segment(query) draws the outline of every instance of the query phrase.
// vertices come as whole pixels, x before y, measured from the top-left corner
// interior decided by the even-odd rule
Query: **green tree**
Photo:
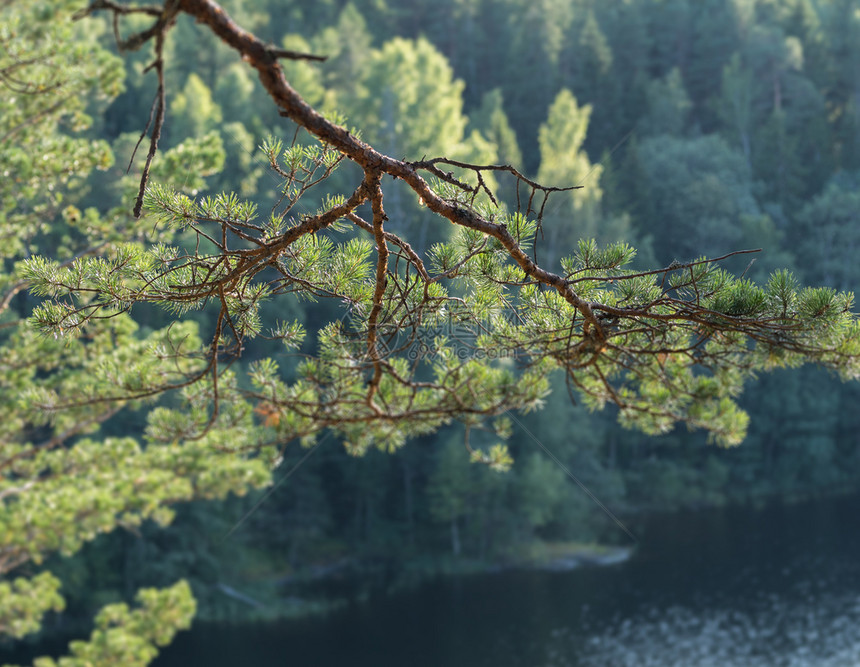
[[[252,128],[257,117],[254,111],[253,97],[254,83],[250,73],[239,63],[233,63],[220,74],[214,88],[213,101],[222,111],[222,116],[233,122],[240,122],[247,128]]]
[[[561,373],[589,409],[614,404],[621,424],[656,435],[681,423],[705,429],[723,446],[741,442],[749,419],[735,401],[745,382],[759,372],[813,362],[853,379],[860,373],[860,326],[851,311],[852,296],[826,288],[801,288],[787,271],[775,272],[762,287],[702,259],[645,272],[629,268],[635,252],[625,242],[559,239],[560,272],[533,257],[540,230],[528,202],[540,201],[590,165],[580,151],[589,116],[568,91],[560,94],[539,143],[547,156],[544,177],[565,179],[545,186],[516,171],[491,165],[494,149],[477,134],[466,136],[460,84],[441,54],[426,41],[395,39],[368,55],[351,121],[365,124],[363,138],[319,112],[290,85],[285,70],[305,81],[327,111],[330,97],[307,66],[308,57],[239,28],[213,0],[176,0],[158,8],[94,1],[75,24],[66,23],[73,2],[56,7],[4,3],[0,76],[17,97],[3,106],[0,153],[15,175],[0,182],[4,262],[0,296],[2,379],[0,561],[3,576],[0,627],[18,636],[34,631],[45,611],[61,607],[56,576],[19,570],[55,552],[66,554],[115,527],[170,522],[173,504],[199,498],[219,498],[269,484],[272,470],[332,434],[353,455],[398,451],[406,442],[455,423],[484,439],[439,450],[431,509],[451,526],[452,550],[457,551],[468,497],[491,509],[499,488],[470,485],[475,475],[455,459],[471,458],[488,474],[511,467],[509,413],[540,408],[553,370]],[[218,134],[189,137],[165,152],[157,141],[175,111],[191,131],[206,129],[217,115],[214,101],[196,114],[190,99],[214,88],[190,36],[200,31],[217,52],[216,64],[230,53],[256,73],[276,115],[287,118],[289,142],[275,135],[260,148],[277,181],[265,208],[232,192],[199,195],[226,155]],[[663,216],[659,242],[691,257],[710,248],[708,216],[729,229],[740,213],[758,214],[744,160],[715,136],[692,140],[651,136],[637,150]],[[122,210],[76,209],[84,177],[112,160],[107,144],[69,133],[86,127],[85,100],[118,93],[121,67],[97,45],[104,25],[87,17],[102,11],[117,20],[122,50],[150,46],[157,96],[139,182],[141,221]],[[114,604],[101,611],[90,642],[71,645],[77,664],[145,664],[190,618],[194,605],[185,583],[160,591],[141,591],[137,610]],[[559,471],[533,458],[523,466],[521,495],[529,500],[531,528],[547,527],[560,485]],[[392,221],[392,180],[428,212],[421,225],[441,241],[425,249]],[[382,468],[353,481],[360,531],[367,536],[379,525]],[[294,360],[307,335],[300,318],[288,319],[295,295],[327,302],[337,314],[318,328],[314,348]],[[524,206],[510,211],[498,206],[492,176],[502,171],[524,191]],[[126,418],[134,410],[146,412],[144,432],[108,438],[108,420]],[[560,32],[547,16],[530,17],[545,28],[541,60],[557,58]],[[279,357],[259,355],[245,368],[236,360],[260,338],[284,347]],[[655,466],[651,479],[678,488],[695,477],[673,466]],[[170,326],[142,330],[128,313],[161,309]],[[309,11],[309,24],[335,21],[336,3],[319,3]],[[320,192],[333,172],[345,164],[338,191]],[[551,92],[551,72],[537,88]],[[304,498],[320,495],[309,483]]]
[[[714,82],[719,81],[722,70],[738,46],[741,29],[737,3],[718,0],[706,0],[690,3],[692,14],[689,60],[684,66],[685,87],[694,103],[700,105],[708,100],[712,93]],[[712,126],[707,118],[703,118],[705,128]]]
[[[537,169],[536,132],[534,114],[536,109],[545,109],[558,91],[559,69],[567,60],[560,50],[564,47],[576,8],[574,4],[563,0],[541,0],[535,3],[524,0],[507,0],[487,6],[483,20],[488,47],[481,70],[481,94],[498,87],[503,91],[507,114],[524,150],[525,167],[530,173]]]
[[[343,98],[350,99],[360,94],[361,78],[367,64],[373,41],[364,16],[351,2],[343,7],[336,24],[325,28],[314,38],[313,45],[316,52],[325,54],[332,64],[324,70],[324,82],[329,91],[334,91]],[[346,40],[342,39],[343,34],[350,34],[350,39]]]
[[[461,443],[451,441],[440,449],[436,463],[428,481],[427,490],[430,511],[433,519],[448,524],[450,531],[451,549],[453,556],[459,556],[462,550],[461,533],[462,520],[469,510],[473,486],[470,473],[468,456]]]
[[[541,162],[537,177],[539,182],[560,187],[575,185],[578,189],[553,194],[546,202],[535,205],[536,211],[543,207],[542,225],[542,240],[537,249],[550,267],[558,262],[566,249],[574,247],[580,239],[595,239],[601,244],[631,239],[629,216],[610,217],[603,214],[602,203],[603,194],[600,183],[604,166],[600,164],[592,164],[583,148],[592,112],[591,106],[580,107],[571,92],[565,89],[560,91],[550,108],[547,121],[540,126],[539,135]]]
[[[721,96],[715,103],[724,128],[729,141],[733,143],[737,141],[741,148],[748,167],[752,168],[752,137],[754,129],[753,100],[754,79],[753,73],[744,67],[739,54],[734,54],[731,60],[724,68],[722,74]]]
[[[576,12],[576,18],[568,31],[565,50],[558,66],[563,76],[562,82],[576,97],[598,111],[594,118],[598,121],[596,130],[603,144],[618,140],[622,120],[616,106],[621,103],[621,82],[613,82],[614,53],[609,41],[592,8],[583,8]],[[596,142],[588,141],[592,146]]]
[[[170,107],[169,113],[175,120],[171,125],[170,133],[175,135],[175,143],[179,143],[183,139],[189,137],[199,137],[216,128],[222,122],[222,115],[220,107],[214,102],[211,91],[197,74],[191,73],[186,81],[183,90],[173,97]]]
[[[168,504],[197,497],[215,497],[267,482],[270,473],[258,463],[222,458],[225,468],[204,454],[213,443],[188,446],[142,447],[141,439],[97,437],[98,427],[126,406],[140,406],[140,401],[108,400],[112,394],[146,394],[146,387],[161,387],[192,368],[179,358],[171,371],[150,354],[160,345],[169,358],[178,350],[164,329],[143,336],[127,314],[94,323],[83,338],[59,339],[36,336],[26,321],[34,303],[23,294],[25,271],[21,261],[36,251],[51,252],[55,269],[76,271],[97,253],[121,253],[141,241],[143,230],[126,212],[77,208],[88,174],[110,167],[113,157],[108,146],[85,135],[92,120],[86,111],[99,111],[122,90],[122,63],[97,44],[104,27],[100,21],[70,22],[74,2],[45,5],[4,5],[0,81],[8,92],[0,106],[0,159],[11,172],[0,187],[0,233],[3,237],[0,282],[0,423],[0,502],[0,633],[16,637],[35,632],[45,611],[64,608],[59,580],[48,571],[26,574],[20,566],[40,563],[52,552],[72,554],[85,542],[120,525],[132,527],[147,519],[166,524],[173,517]],[[145,590],[139,593],[140,608],[131,611],[124,605],[107,606],[99,615],[90,641],[72,643],[74,659],[95,664],[147,664],[176,631],[189,624],[195,606],[187,584],[180,582],[161,591]],[[212,165],[193,141],[183,147],[191,172],[180,176],[193,189]],[[169,152],[159,172],[168,180],[178,177],[183,163]],[[192,347],[197,339],[193,326],[182,324],[172,331]]]
[[[592,126],[586,145],[592,157],[615,148],[636,125],[645,101],[645,88],[651,76],[651,53],[655,47],[650,29],[652,14],[655,10],[648,2],[623,0],[612,0],[595,4],[594,9],[598,22],[606,37],[611,54],[611,69],[606,78],[599,81],[600,86],[609,90],[593,101],[596,111],[592,120]],[[588,94],[579,96],[580,101],[592,103],[592,98]],[[568,85],[576,90],[572,81]]]
[[[860,285],[860,273],[857,269],[856,258],[860,241],[858,234],[860,219],[860,195],[858,189],[860,178],[857,174],[840,173],[832,178],[822,193],[807,203],[796,215],[795,222],[790,231],[792,242],[797,244],[798,252],[807,259],[804,274],[808,280],[852,291]]]
[[[552,267],[561,259],[561,254],[580,238],[594,238],[599,231],[601,190],[599,185],[602,165],[592,165],[582,147],[585,140],[592,108],[588,106],[580,107],[569,90],[561,90],[549,110],[549,117],[539,130],[541,161],[537,177],[539,182],[560,187],[574,185],[582,188],[556,194],[550,200],[542,221],[543,234],[547,237],[545,262]],[[602,233],[602,241],[608,240]]]
[[[522,462],[522,469],[519,473],[515,492],[516,504],[520,509],[519,513],[528,532],[536,530],[548,524],[554,517],[568,487],[567,480],[562,470],[551,460],[541,454],[533,453]]]
[[[651,231],[655,239],[655,247],[663,261],[683,261],[702,253],[720,255],[745,246],[743,231],[737,220],[743,215],[758,215],[760,210],[753,195],[751,174],[741,154],[733,150],[719,137],[711,135],[688,139],[662,135],[643,140],[638,146],[638,158],[646,183],[644,194],[650,201],[651,216],[646,220],[636,220],[641,229]]]
[[[652,0],[647,10],[650,16],[653,49],[652,54],[652,64],[661,77],[675,68],[681,68],[689,59],[693,36],[693,20],[691,3],[687,0]]]
[[[359,95],[355,100],[337,98],[337,107],[361,128],[363,137],[389,154],[416,160],[426,156],[444,155],[454,159],[484,164],[496,160],[494,147],[475,130],[466,135],[468,119],[463,112],[463,82],[453,78],[453,71],[444,56],[426,39],[420,38],[416,41],[394,38],[378,50],[371,51],[362,77]],[[418,249],[424,249],[430,242],[442,240],[439,234],[428,236],[427,218],[422,213],[413,194],[404,187],[393,187],[387,211],[395,228],[411,236]]]
[[[462,93],[464,86],[462,81],[454,79],[452,70],[446,59],[425,38],[414,41],[397,38],[388,42],[379,50],[372,53],[362,80],[364,91],[355,106],[346,106],[345,110],[352,122],[359,123],[363,134],[372,144],[381,146],[389,153],[417,159],[423,155],[447,154],[455,152],[463,139],[467,121],[463,112]]]
[[[835,0],[821,6],[824,49],[827,53],[824,78],[824,92],[832,117],[835,136],[834,146],[837,154],[837,164],[847,170],[856,170],[860,165],[860,109],[857,100],[860,89],[860,74],[855,66],[860,46],[860,17],[852,0]]]
[[[758,130],[752,141],[752,162],[754,175],[766,183],[765,199],[778,203],[786,210],[795,209],[798,203],[820,189],[829,170],[827,157],[819,147],[829,144],[824,99],[802,72],[804,61],[803,46],[797,38],[785,35],[779,27],[758,25],[752,30],[744,49],[744,57],[755,81],[765,81],[767,86],[757,86],[758,93],[751,102],[757,117]]]
[[[684,86],[680,71],[675,67],[665,78],[651,81],[646,89],[647,111],[640,119],[638,130],[639,136],[656,135],[662,134],[676,136],[683,136],[687,126],[692,105]]]
[[[478,131],[492,143],[496,145],[498,161],[502,164],[509,164],[521,169],[523,160],[516,135],[509,122],[503,107],[503,95],[501,90],[497,88],[485,94],[482,98],[480,107],[470,115],[470,122]]]

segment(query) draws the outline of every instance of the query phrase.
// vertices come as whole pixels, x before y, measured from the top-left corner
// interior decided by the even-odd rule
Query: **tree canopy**
[[[180,501],[221,498],[266,486],[284,459],[333,435],[351,455],[396,451],[412,440],[460,423],[465,445],[446,443],[428,483],[432,519],[450,526],[452,551],[460,553],[460,524],[473,497],[492,498],[495,483],[458,466],[464,456],[496,472],[510,468],[511,420],[542,407],[557,376],[588,409],[614,406],[620,424],[651,434],[668,433],[679,423],[706,430],[719,445],[736,445],[746,436],[749,418],[737,401],[745,382],[764,371],[812,363],[854,380],[860,371],[860,329],[850,292],[801,285],[789,270],[775,270],[759,284],[725,269],[754,250],[737,249],[743,240],[777,234],[755,197],[755,176],[784,149],[786,182],[771,182],[771,201],[788,203],[804,163],[790,161],[810,146],[788,147],[791,125],[825,102],[792,74],[799,66],[793,39],[775,31],[742,51],[752,72],[764,67],[773,87],[766,101],[751,94],[737,59],[723,58],[724,43],[696,42],[723,81],[723,98],[713,108],[742,140],[740,152],[716,134],[683,141],[667,134],[684,130],[708,72],[691,68],[685,86],[676,68],[647,89],[641,140],[629,155],[662,228],[638,235],[665,263],[657,268],[640,266],[629,240],[637,235],[629,214],[606,212],[599,180],[604,169],[585,152],[592,107],[544,79],[530,82],[548,102],[547,120],[538,129],[539,169],[496,161],[521,157],[499,90],[484,96],[485,121],[472,124],[464,113],[464,90],[445,58],[427,39],[394,39],[378,50],[325,31],[314,41],[260,39],[212,0],[170,0],[159,6],[65,0],[48,6],[4,4],[0,82],[10,92],[0,103],[0,233],[4,269],[0,279],[0,436],[0,575],[0,631],[16,638],[35,631],[46,612],[63,608],[59,579],[48,571],[29,576],[21,569],[55,552],[72,554],[100,534],[153,521],[166,526]],[[190,588],[183,581],[167,589],[140,591],[138,607],[105,606],[89,642],[75,643],[60,664],[146,664],[194,614]],[[823,228],[813,279],[851,286],[829,247],[852,244],[842,220],[851,217],[851,181],[837,177],[797,215],[798,229]],[[566,29],[580,36],[570,49],[585,53],[577,84],[610,75],[611,49],[594,9],[563,22],[546,21],[543,59],[562,59]],[[523,531],[549,525],[566,496],[560,470],[534,454],[523,461],[522,484],[512,491],[523,507]],[[123,128],[112,148],[86,131],[123,88],[123,61],[140,55],[134,102],[136,128]],[[182,57],[190,36],[216,42],[223,75],[214,93]],[[258,148],[267,169],[256,167],[235,147],[253,145],[249,108],[264,105],[275,130]],[[328,83],[350,88],[351,101],[314,77],[315,48],[340,50]],[[319,304],[313,322],[295,312],[300,300]],[[125,177],[113,164],[113,152],[137,166]],[[139,429],[117,431],[123,415],[137,415]],[[761,125],[754,147],[745,140],[754,122]],[[143,328],[132,315],[152,313]],[[103,46],[113,38],[120,56]]]

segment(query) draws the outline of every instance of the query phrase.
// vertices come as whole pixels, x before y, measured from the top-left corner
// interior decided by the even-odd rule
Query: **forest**
[[[720,267],[762,286],[786,268],[800,284],[852,293],[860,278],[860,3],[848,0],[224,0],[222,4],[239,26],[280,49],[325,57],[282,60],[285,78],[310,105],[360,130],[360,138],[392,158],[422,161],[439,155],[461,163],[511,165],[530,180],[563,190],[546,197],[533,252],[541,266],[563,267],[573,249],[636,247],[634,273],[726,256]],[[627,424],[624,411],[583,398],[560,371],[541,377],[551,392],[523,386],[519,406],[527,408],[491,433],[475,432],[473,445],[488,448],[501,436],[507,445],[475,465],[461,422],[412,431],[405,444],[351,451],[343,434],[283,447],[272,470],[265,455],[209,471],[198,452],[181,466],[203,466],[193,494],[158,476],[147,482],[133,521],[38,547],[50,553],[24,573],[35,581],[48,570],[62,580],[65,611],[45,617],[43,633],[75,631],[107,603],[132,600],[137,589],[188,580],[202,619],[245,619],[259,612],[224,588],[277,607],[284,585],[313,582],[330,572],[355,574],[480,569],[572,542],[628,546],[639,516],[679,509],[780,502],[858,490],[860,475],[860,388],[832,371],[796,360],[751,369],[729,391],[744,413],[724,433],[653,422]],[[127,319],[105,319],[104,329],[67,344],[44,336],[50,316],[41,255],[65,261],[122,239],[194,249],[201,241],[190,227],[173,229],[162,214],[131,218],[149,140],[134,148],[152,119],[157,84],[148,47],[117,53],[109,11],[71,21],[88,3],[66,0],[58,3],[0,3],[0,84],[6,87],[0,100],[0,236],[4,263],[0,277],[0,395],[4,514],[23,473],[7,467],[25,445],[91,419],[66,444],[104,440],[112,448],[81,449],[80,457],[133,457],[123,439],[186,437],[181,415],[206,422],[205,391],[183,397],[137,398],[96,417],[81,407],[51,423],[20,406],[63,402],[69,389],[61,362],[31,371],[29,359],[78,354],[83,375],[99,364],[96,345],[126,345],[124,357],[112,361],[118,386],[133,369],[144,388],[160,372],[169,383],[190,372],[174,349],[168,371],[140,361],[150,338],[170,331],[196,341],[222,326],[217,308],[186,310],[136,302]],[[225,192],[266,212],[285,196],[271,159],[298,136],[247,65],[218,36],[181,16],[162,45],[167,112],[147,195],[165,209],[174,201],[160,183],[202,200]],[[326,323],[344,318],[341,301],[293,293],[260,308],[262,322],[285,321],[281,340],[250,339],[229,372],[274,383],[295,381],[330,332]],[[15,64],[21,62],[20,27],[29,21],[65,39],[79,76],[70,95],[25,109]],[[422,257],[453,241],[404,183],[385,178],[388,229],[404,236]],[[295,210],[312,213],[323,199],[349,190],[356,178],[349,165],[333,173]],[[502,207],[519,211],[528,192],[500,173],[491,182]],[[482,347],[481,331],[450,318],[439,330],[461,345]],[[286,418],[257,401],[252,418],[267,427],[286,429]],[[145,28],[147,16],[122,17],[123,35]],[[133,465],[168,470],[177,462],[145,457]],[[0,633],[23,634],[0,615]],[[0,537],[0,566],[18,562],[6,553]],[[224,452],[241,450],[241,442],[224,440]],[[280,354],[280,369],[260,369]],[[294,356],[280,353],[292,335]],[[47,390],[35,381],[51,374]]]

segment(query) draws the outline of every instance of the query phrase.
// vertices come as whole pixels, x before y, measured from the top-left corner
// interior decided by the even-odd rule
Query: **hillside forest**
[[[325,56],[326,61],[284,61],[287,79],[312,106],[339,114],[371,144],[398,158],[441,156],[477,164],[510,164],[542,184],[583,187],[549,198],[535,252],[544,264],[557,267],[564,252],[584,239],[627,242],[639,250],[633,268],[650,268],[757,248],[762,252],[730,256],[723,266],[758,283],[786,267],[804,284],[854,291],[860,282],[860,6],[855,0],[299,0],[225,0],[224,6],[241,26],[285,49]],[[621,427],[612,408],[596,412],[571,396],[563,375],[553,376],[541,409],[518,417],[507,444],[515,464],[505,473],[470,463],[461,427],[450,426],[408,442],[395,456],[373,449],[356,458],[331,438],[310,449],[287,448],[272,485],[249,494],[177,505],[175,519],[166,528],[149,524],[103,535],[72,557],[52,556],[45,564],[63,580],[69,611],[50,630],[145,587],[189,579],[203,619],[239,618],[250,606],[224,593],[223,583],[264,601],[278,594],[270,582],[287,582],[330,568],[379,571],[506,562],[536,545],[573,542],[630,545],[630,538],[593,498],[634,529],[642,515],[731,504],[754,505],[857,490],[860,477],[860,388],[819,369],[805,367],[762,374],[737,399],[751,418],[744,442],[725,447],[682,425],[659,437]],[[268,211],[279,186],[260,147],[271,136],[290,142],[293,131],[236,53],[188,19],[179,21],[164,46],[168,109],[160,149],[165,155],[191,137],[209,166],[185,176],[173,166],[197,196],[230,191]],[[138,181],[124,172],[149,115],[155,84],[146,50],[124,53],[108,94],[84,101],[91,124],[82,132],[110,155],[64,195],[63,210],[38,237],[39,250],[48,254],[67,243],[74,216],[131,207]],[[422,252],[446,240],[444,227],[430,225],[420,202],[395,188],[386,197],[390,224]],[[292,298],[288,311],[265,315],[300,322],[307,334],[300,351],[313,353],[320,328],[336,316],[334,303]],[[121,437],[146,431],[147,405],[103,422],[100,435]],[[171,314],[146,304],[130,311],[142,334],[170,326]],[[87,38],[111,51],[115,42],[108,19],[95,17],[80,25]],[[237,363],[238,370],[272,353],[273,342],[254,340]],[[22,291],[2,318],[27,316],[40,300]],[[513,210],[521,193],[499,179],[499,197]],[[184,316],[211,330],[216,315],[204,309]],[[322,188],[343,189],[338,172]],[[453,326],[449,336],[470,336]],[[190,233],[177,241],[193,246]]]

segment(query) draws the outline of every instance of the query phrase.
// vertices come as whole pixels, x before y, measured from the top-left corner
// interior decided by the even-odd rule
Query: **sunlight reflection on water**
[[[611,624],[601,632],[585,637],[565,629],[554,630],[552,645],[548,647],[549,661],[546,667],[565,667],[569,665],[597,666],[716,666],[731,665],[805,667],[810,666],[841,667],[860,664],[860,600],[855,596],[835,597],[829,596],[825,599],[810,598],[809,604],[799,604],[778,598],[770,600],[767,606],[754,612],[725,609],[698,611],[678,606],[665,609],[652,608],[640,616]],[[573,661],[565,657],[579,654]]]

